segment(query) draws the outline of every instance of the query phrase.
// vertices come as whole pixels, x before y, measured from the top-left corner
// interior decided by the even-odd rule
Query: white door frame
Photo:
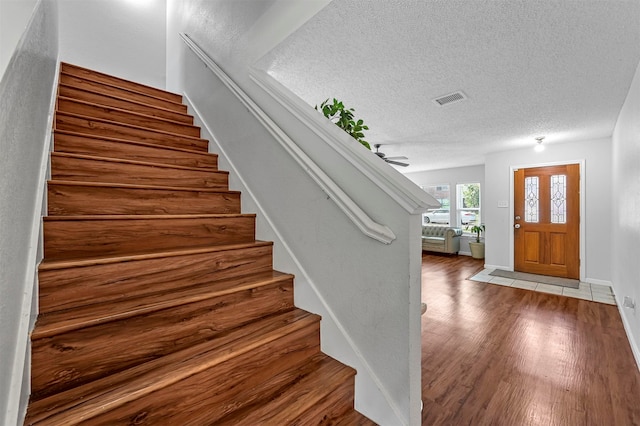
[[[586,237],[585,216],[586,212],[585,203],[586,194],[585,165],[585,159],[574,160],[518,165],[514,165],[510,166],[509,186],[510,192],[509,194],[510,200],[509,204],[510,216],[509,224],[511,229],[509,236],[509,251],[510,255],[509,264],[510,271],[514,271],[514,264],[515,248],[513,228],[515,224],[514,215],[514,174],[515,170],[523,168],[530,168],[551,166],[573,164],[579,164],[580,172],[580,182],[579,186],[580,190],[580,225],[579,223],[580,233],[579,255],[580,261],[580,281],[585,281],[586,273]]]

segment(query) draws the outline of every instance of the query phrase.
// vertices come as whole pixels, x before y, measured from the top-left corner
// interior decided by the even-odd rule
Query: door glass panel
[[[537,175],[530,177],[526,177],[524,181],[525,189],[525,216],[524,218],[525,222],[534,223],[539,223],[539,184]]]
[[[566,224],[566,184],[567,180],[566,175],[551,175],[551,223]]]

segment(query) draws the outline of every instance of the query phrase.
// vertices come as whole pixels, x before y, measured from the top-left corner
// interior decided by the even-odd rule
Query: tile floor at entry
[[[578,289],[569,288],[560,286],[529,281],[518,280],[490,275],[495,269],[485,269],[468,279],[469,280],[488,283],[505,286],[559,295],[603,303],[612,305],[616,305],[615,298],[610,287],[605,285],[592,284],[584,282],[580,282]]]

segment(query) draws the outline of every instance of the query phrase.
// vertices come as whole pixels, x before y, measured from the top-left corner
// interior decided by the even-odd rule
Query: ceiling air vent
[[[460,91],[459,91],[434,99],[433,101],[439,105],[442,106],[464,100],[467,97]]]

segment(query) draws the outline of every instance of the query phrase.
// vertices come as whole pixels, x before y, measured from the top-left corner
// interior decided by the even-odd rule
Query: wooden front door
[[[514,223],[515,271],[579,279],[580,262],[579,256],[580,196],[580,176],[578,164],[519,169],[514,172]]]

